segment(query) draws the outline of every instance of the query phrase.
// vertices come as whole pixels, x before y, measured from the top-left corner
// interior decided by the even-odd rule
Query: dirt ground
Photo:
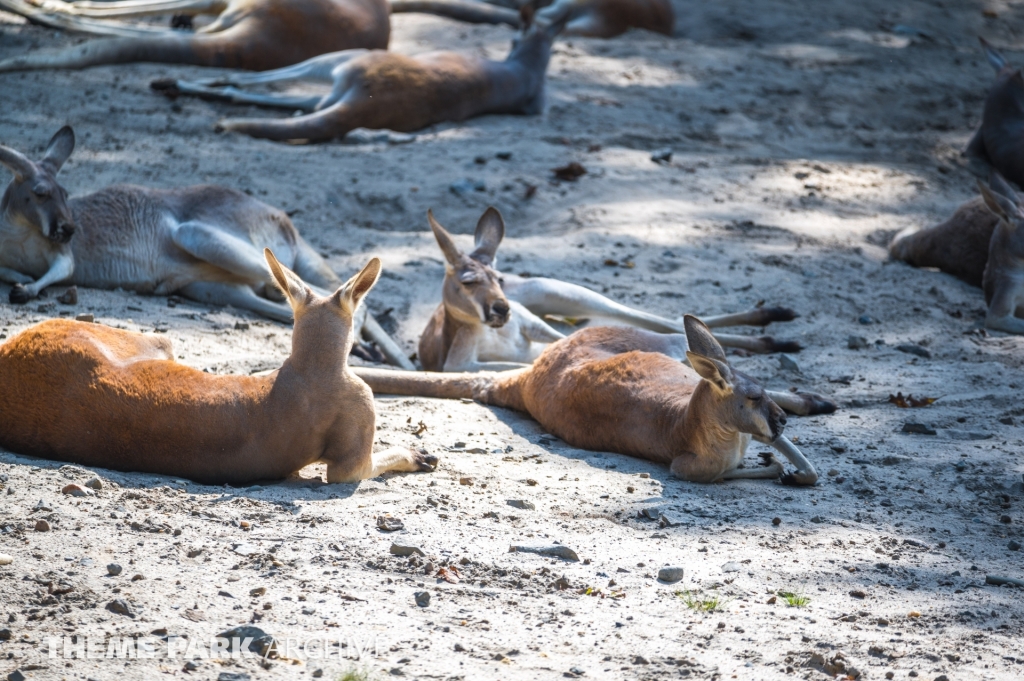
[[[804,343],[794,371],[774,356],[732,356],[733,364],[776,390],[794,386],[834,396],[842,408],[834,415],[790,420],[787,430],[823,475],[810,490],[754,481],[702,486],[677,481],[665,468],[622,456],[573,450],[516,413],[455,401],[379,398],[379,445],[418,444],[443,457],[435,473],[386,476],[356,485],[326,485],[317,466],[291,480],[246,488],[208,487],[177,479],[78,468],[0,452],[0,551],[14,559],[0,570],[0,671],[35,679],[224,679],[337,678],[348,670],[425,679],[768,679],[851,674],[865,679],[1011,679],[1024,677],[1024,590],[985,585],[987,574],[1024,579],[1022,536],[1024,409],[1020,403],[1024,339],[982,332],[983,294],[946,275],[888,262],[883,246],[896,229],[943,220],[974,188],[958,153],[972,134],[992,72],[976,44],[982,34],[1024,66],[1024,2],[726,0],[714,3],[678,1],[676,38],[634,32],[614,40],[562,39],[550,63],[548,109],[541,117],[488,117],[422,131],[413,142],[290,146],[213,132],[219,116],[257,111],[191,100],[169,101],[148,90],[154,77],[199,77],[202,69],[148,65],[0,75],[0,142],[37,155],[61,124],[74,125],[79,146],[60,176],[72,195],[124,181],[164,187],[211,181],[237,187],[285,210],[341,276],[349,276],[372,254],[384,259],[385,276],[368,298],[410,353],[439,297],[443,265],[424,218],[428,207],[449,230],[467,236],[486,205],[498,206],[509,225],[499,264],[508,271],[556,276],[594,287],[623,302],[672,317],[747,309],[762,300],[795,308],[802,316],[767,332]],[[92,312],[101,323],[170,336],[181,361],[210,371],[248,373],[276,367],[289,352],[290,328],[239,312],[116,292],[82,290],[75,308],[54,303],[61,288],[24,308],[0,304],[0,339],[48,317]],[[327,633],[348,641],[325,662],[295,648],[278,660],[50,659],[50,636],[185,636],[198,641],[250,621],[281,641]],[[410,54],[447,46],[502,57],[513,34],[507,28],[467,26],[427,16],[395,16],[392,49]],[[0,13],[0,57],[80,41]],[[558,544],[575,549],[579,562],[509,551],[509,546]],[[941,398],[928,408],[900,409],[886,400],[895,392]],[[61,487],[96,476],[103,488],[84,499],[61,495]],[[578,160],[589,172],[576,182],[556,182],[550,169]],[[670,585],[655,578],[663,566],[683,566],[683,581]],[[376,518],[388,514],[405,522],[394,534],[377,530]],[[392,542],[423,549],[415,560],[389,554]],[[462,575],[455,585],[433,575],[453,563]],[[929,434],[903,433],[905,423],[921,423]],[[671,163],[654,163],[651,154],[671,149]],[[121,598],[134,617],[106,608]],[[484,190],[452,191],[468,178]]]

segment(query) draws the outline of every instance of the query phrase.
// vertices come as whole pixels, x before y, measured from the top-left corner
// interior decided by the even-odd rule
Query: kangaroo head
[[[572,16],[573,12],[579,4],[579,0],[555,0],[551,2],[544,0],[534,0],[524,4],[520,9],[520,30],[513,39],[512,55],[521,50],[533,49],[537,47],[545,47],[549,49],[556,37],[561,33]]]
[[[762,387],[752,378],[732,369],[728,362],[722,347],[705,324],[692,315],[685,315],[684,323],[688,347],[687,358],[694,369],[710,387],[718,427],[724,431],[736,431],[775,441],[782,433],[787,420],[784,411],[768,397]]]
[[[326,348],[338,348],[344,363],[351,349],[354,338],[353,329],[353,317],[359,304],[378,280],[381,270],[381,261],[375,257],[357,274],[343,284],[331,296],[321,296],[313,292],[298,275],[282,265],[268,247],[263,252],[275,281],[292,308],[294,318],[293,343],[293,357],[297,348],[310,346],[322,354]]]
[[[35,230],[53,242],[65,244],[70,240],[75,230],[74,220],[67,202],[67,192],[57,181],[56,176],[62,166],[70,156],[75,146],[74,132],[66,125],[52,137],[41,162],[33,162],[16,150],[0,145],[0,162],[14,174],[14,179],[7,188],[0,203],[0,210],[8,221],[27,229]]]
[[[1024,256],[1024,210],[1021,206],[1019,197],[1009,183],[997,172],[993,171],[987,185],[979,180],[978,185],[986,206],[1000,219],[996,229],[1007,235],[1010,239],[1002,243],[1008,244],[1014,252],[1010,254],[1019,258]]]
[[[446,272],[443,288],[443,303],[449,312],[469,322],[481,322],[495,328],[503,326],[510,319],[510,305],[501,288],[502,280],[500,274],[492,267],[495,262],[496,251],[504,235],[504,222],[499,212],[491,206],[484,212],[477,225],[475,235],[475,248],[468,256],[459,250],[450,234],[433,217],[432,212],[428,210],[428,221],[446,260]]]

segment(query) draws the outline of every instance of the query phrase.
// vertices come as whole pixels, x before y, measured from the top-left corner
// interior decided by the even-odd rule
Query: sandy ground
[[[882,246],[894,230],[941,220],[972,193],[973,182],[957,155],[976,125],[991,71],[975,43],[980,33],[1024,65],[1022,2],[724,0],[716,3],[678,2],[677,38],[632,33],[614,41],[571,39],[559,41],[551,64],[548,111],[541,118],[491,117],[426,130],[411,144],[288,146],[213,132],[215,119],[240,108],[157,96],[147,86],[156,76],[200,76],[200,69],[147,65],[0,76],[0,141],[36,154],[61,124],[74,124],[80,145],[60,177],[73,194],[127,181],[164,187],[211,181],[237,187],[290,212],[297,225],[344,277],[378,254],[387,269],[369,304],[390,316],[409,353],[437,300],[443,268],[424,216],[429,207],[451,231],[468,235],[485,205],[499,206],[509,227],[500,262],[509,271],[553,275],[595,287],[624,302],[670,316],[742,310],[762,300],[794,307],[803,316],[767,331],[805,343],[793,372],[772,356],[733,357],[734,364],[777,390],[795,386],[835,396],[842,410],[831,416],[790,420],[788,431],[823,473],[812,490],[749,481],[700,487],[674,480],[667,469],[622,456],[574,450],[515,413],[473,404],[416,399],[379,399],[379,444],[419,444],[444,457],[436,473],[389,476],[352,486],[324,484],[316,466],[287,482],[245,488],[209,487],[169,478],[82,469],[0,452],[0,551],[14,557],[1,571],[0,672],[41,679],[254,678],[336,678],[345,671],[439,679],[768,679],[853,672],[869,679],[1009,679],[1024,676],[1022,591],[985,585],[986,574],[1024,578],[1022,531],[1024,409],[1019,400],[1024,340],[980,331],[982,293],[944,275],[888,262]],[[169,335],[182,362],[213,371],[246,373],[275,367],[288,353],[291,329],[233,310],[85,289],[74,309],[46,299],[21,308],[0,304],[0,332],[7,336],[47,317],[91,312],[104,324]],[[249,621],[283,641],[325,633],[350,641],[324,663],[291,649],[301,663],[211,660],[68,660],[47,657],[49,636],[187,636],[198,641]],[[393,49],[409,53],[447,46],[502,56],[511,32],[405,14],[394,19]],[[77,40],[0,14],[0,57]],[[557,544],[579,552],[579,563],[508,551],[511,544]],[[886,402],[896,392],[942,398],[930,407],[906,411]],[[81,500],[60,494],[62,486],[98,475],[103,489]],[[576,183],[555,183],[550,169],[577,160],[590,171]],[[392,542],[420,547],[427,556],[413,561],[388,553]],[[686,568],[681,583],[660,583],[656,571],[671,564]],[[402,519],[405,528],[389,535],[375,527],[383,513]],[[432,575],[453,562],[463,578],[453,585]],[[486,187],[457,196],[450,187],[467,178]],[[125,600],[135,618],[105,609],[115,597]],[[935,435],[902,433],[906,422],[925,424]],[[652,151],[672,149],[671,164],[652,163]],[[788,606],[779,591],[805,596],[805,606]],[[717,598],[721,605],[709,614],[689,606]],[[903,343],[926,348],[928,358],[896,350]],[[637,516],[653,507],[670,525]],[[418,590],[433,594],[427,608],[415,605]],[[864,337],[867,348],[849,349],[848,337]],[[52,530],[33,531],[41,517]]]

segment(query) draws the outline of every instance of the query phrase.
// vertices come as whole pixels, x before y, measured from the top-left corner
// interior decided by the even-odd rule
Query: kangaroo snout
[[[68,243],[74,234],[76,228],[73,222],[64,220],[58,222],[50,228],[49,238],[53,241],[62,244]]]
[[[781,436],[784,430],[787,420],[785,412],[777,405],[772,403],[768,421],[771,432],[772,438],[774,440]]]
[[[487,308],[485,308],[485,320],[488,325],[495,328],[503,326],[507,323],[510,317],[510,307],[507,301],[500,300],[495,302]]]

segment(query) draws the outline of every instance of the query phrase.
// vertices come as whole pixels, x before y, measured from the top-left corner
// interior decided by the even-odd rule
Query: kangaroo
[[[292,65],[315,56],[352,48],[387,49],[390,33],[389,13],[424,12],[469,22],[518,25],[518,13],[465,0],[345,0],[128,0],[108,2],[55,2],[48,0],[0,0],[0,7],[44,26],[109,37],[66,49],[30,54],[0,61],[0,72],[42,69],[80,69],[94,66],[138,62],[174,63],[262,71]],[[200,15],[216,15],[216,20],[193,33],[127,24],[109,19],[142,17],[168,14],[191,18]]]
[[[994,182],[989,186],[979,181],[979,188],[986,206],[998,217],[998,222],[992,234],[989,244],[988,258],[983,277],[983,288],[988,309],[985,321],[986,328],[1016,334],[1024,334],[1024,258],[1024,214],[1019,197],[1005,182]],[[996,174],[993,179],[1002,179]]]
[[[996,79],[986,97],[980,126],[968,144],[963,154],[969,161],[969,168],[979,179],[988,180],[993,169],[1018,186],[1024,186],[1024,84],[1020,69],[1013,68],[1000,53],[984,40],[980,39],[990,65],[996,70]]]
[[[341,283],[318,253],[303,239],[285,213],[235,190],[209,185],[163,190],[120,184],[83,196],[70,199],[56,176],[75,148],[74,130],[66,126],[52,137],[41,161],[35,163],[14,149],[0,145],[0,163],[15,175],[0,201],[0,280],[14,285],[10,292],[11,303],[26,303],[48,286],[63,282],[97,288],[121,288],[159,296],[177,293],[202,303],[236,306],[288,324],[292,318],[292,308],[277,297],[274,281],[260,257],[261,247],[274,247],[288,266],[323,293]],[[365,309],[357,311],[358,328],[378,345],[389,361],[410,370],[414,366]]]
[[[496,252],[505,234],[505,224],[499,211],[490,206],[484,213],[476,226],[474,250],[467,255],[457,247],[451,234],[428,212],[428,222],[447,262],[441,302],[420,338],[418,354],[424,368],[431,371],[497,371],[522,367],[534,361],[546,345],[565,336],[544,321],[540,315],[593,319],[643,328],[663,333],[684,333],[683,325],[676,322],[624,306],[582,286],[543,277],[527,278],[501,273],[496,268]],[[742,324],[766,325],[772,321],[786,321],[796,317],[792,310],[780,308],[760,308],[748,312],[705,319],[707,325],[728,326]],[[722,334],[717,339],[724,345],[760,352],[799,352],[799,344],[765,336],[758,338]]]
[[[329,296],[318,296],[266,249],[265,256],[275,281],[295,312],[292,353],[279,370],[267,376],[216,376],[176,363],[167,337],[140,334],[83,322],[50,320],[29,328],[0,347],[0,446],[18,453],[86,465],[183,477],[207,484],[243,484],[286,477],[311,463],[326,462],[328,483],[354,482],[390,471],[433,471],[438,458],[423,451],[397,447],[373,454],[375,411],[371,390],[348,368],[346,360],[353,343],[353,314],[380,275],[381,261],[373,257],[363,269]]]
[[[552,43],[564,25],[565,16],[552,21],[531,23],[520,32],[505,62],[491,61],[472,54],[444,51],[425,54],[412,58],[381,50],[352,50],[316,57],[295,66],[259,74],[241,74],[195,82],[177,81],[169,91],[240,103],[300,109],[311,113],[286,119],[229,119],[220,121],[218,129],[279,141],[322,141],[341,137],[358,127],[411,132],[444,121],[459,121],[489,113],[532,115],[542,112],[546,74]],[[242,92],[235,87],[308,78],[334,84],[330,93],[321,97],[300,97]],[[166,88],[168,84],[157,81],[153,87]]]
[[[675,17],[673,8],[669,0],[553,0],[538,2],[540,9],[538,16],[542,18],[559,14],[566,6],[570,13],[564,34],[587,37],[608,38],[617,37],[634,27],[671,36],[674,31]],[[484,0],[492,4],[508,7],[518,8],[533,0]]]
[[[733,369],[708,327],[691,315],[684,317],[685,337],[672,337],[627,327],[589,327],[549,345],[531,367],[508,372],[455,374],[355,369],[376,393],[470,399],[527,413],[548,431],[574,447],[614,452],[670,465],[672,473],[685,480],[704,483],[739,478],[779,478],[788,484],[813,485],[818,478],[813,466],[783,434],[787,416],[776,402],[751,378]],[[784,474],[782,464],[770,457],[765,468],[738,469],[751,438],[771,446],[798,467],[796,473]],[[693,369],[679,361],[684,354]]]

